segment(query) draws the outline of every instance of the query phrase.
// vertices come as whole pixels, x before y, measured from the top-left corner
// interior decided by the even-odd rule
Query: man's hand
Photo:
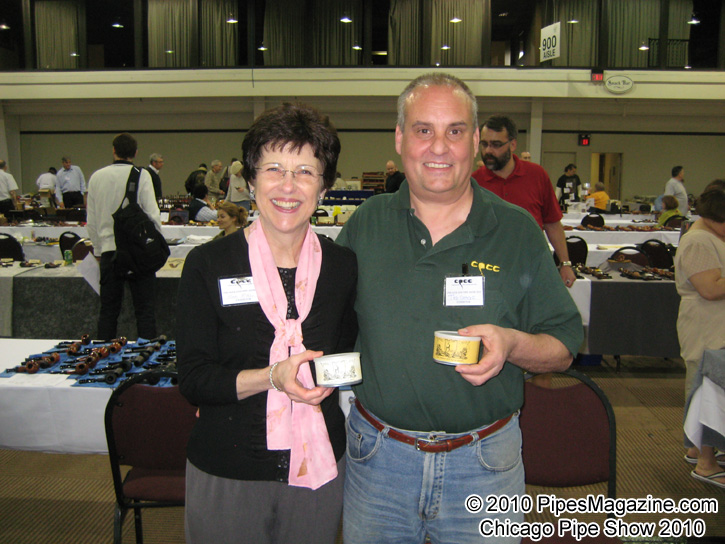
[[[483,353],[478,363],[474,365],[456,365],[455,370],[461,374],[463,378],[472,384],[478,386],[499,374],[513,349],[514,337],[510,334],[511,330],[493,325],[472,325],[457,332],[464,336],[479,336],[483,343]]]
[[[560,275],[565,285],[569,288],[571,288],[576,280],[576,276],[573,269],[568,266],[562,266],[559,270]]]

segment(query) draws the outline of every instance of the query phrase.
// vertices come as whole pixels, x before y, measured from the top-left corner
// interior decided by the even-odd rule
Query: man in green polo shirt
[[[546,372],[567,369],[582,340],[581,318],[556,269],[540,228],[528,213],[479,187],[470,177],[479,140],[476,99],[463,81],[445,74],[429,74],[413,80],[399,97],[396,144],[407,178],[397,193],[374,196],[350,217],[337,241],[356,252],[359,270],[356,307],[360,329],[357,347],[361,353],[363,382],[354,388],[357,401],[349,416],[348,453],[344,511],[344,541],[348,544],[424,541],[427,533],[435,543],[480,543],[479,524],[485,518],[497,523],[523,523],[523,513],[484,514],[465,500],[471,495],[519,495],[525,493],[518,414],[523,401],[523,371]],[[478,364],[447,366],[433,360],[434,332],[441,329],[482,339],[483,346]],[[498,527],[489,542],[519,542]]]

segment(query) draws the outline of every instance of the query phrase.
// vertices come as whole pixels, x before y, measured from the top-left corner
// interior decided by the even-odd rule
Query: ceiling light
[[[257,49],[260,51],[267,51],[268,49],[268,48],[264,46],[263,41],[260,46]]]
[[[572,19],[566,22],[569,24],[575,24],[579,23],[579,21],[575,19]]]
[[[238,21],[235,16],[231,13],[230,12],[228,19],[225,21],[230,24],[234,24],[238,23]]]
[[[518,59],[520,59],[524,56],[525,52],[522,50],[520,51],[519,52]]]
[[[685,67],[684,65],[684,69],[691,69],[691,66],[690,65],[686,65]]]
[[[452,23],[458,23],[462,21],[463,20],[457,17],[453,17],[450,21]]]
[[[501,12],[497,15],[500,17],[506,17],[510,14],[507,12]]]
[[[124,28],[124,26],[122,22],[120,17],[117,17],[113,22],[111,26],[114,28],[120,29]]]
[[[440,48],[443,50],[448,50],[452,48],[448,45],[444,45]]]
[[[0,24],[0,30],[10,30],[10,26],[6,24],[6,22],[5,21],[1,21]]]
[[[174,52],[174,50],[170,49],[168,49],[164,52],[167,54],[173,54]]]
[[[362,50],[362,47],[357,44],[354,44],[352,48],[352,49],[357,51]]]
[[[344,15],[340,20],[341,22],[346,23],[352,23],[352,19],[350,18],[346,15]]]
[[[694,25],[696,25],[700,24],[700,20],[699,20],[694,12],[691,14],[691,18],[687,23],[687,24]]]
[[[440,62],[436,62],[435,65],[437,67],[441,66],[440,65]]]
[[[381,56],[387,56],[387,51],[371,51],[372,55]]]
[[[79,57],[80,55],[76,52],[71,52],[70,55],[72,57]]]
[[[641,51],[645,51],[649,50],[649,48],[648,44],[644,41],[642,41],[639,47],[640,52]]]

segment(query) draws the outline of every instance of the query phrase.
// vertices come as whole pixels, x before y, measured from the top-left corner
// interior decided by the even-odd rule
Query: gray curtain
[[[149,67],[187,67],[191,66],[192,50],[192,21],[193,11],[192,4],[193,0],[148,0],[148,23]]]
[[[264,53],[264,65],[269,66],[302,66],[309,65],[328,66],[359,65],[361,58],[361,51],[352,48],[356,45],[362,46],[362,0],[302,0],[295,2],[284,0],[266,0],[263,44],[268,49]],[[342,23],[340,20],[345,15],[351,19],[353,23]]]
[[[421,56],[420,43],[422,30],[419,23],[421,15],[420,0],[391,0],[388,27],[388,65],[395,66],[413,66],[421,64]]]
[[[553,20],[561,23],[561,57],[551,61],[551,66],[564,67],[588,67],[595,66],[597,62],[598,34],[598,0],[560,0],[554,4],[554,16]],[[571,24],[567,22],[575,19],[579,23]]]
[[[656,50],[642,51],[638,49],[642,42],[649,43],[649,38],[659,38],[660,0],[639,0],[635,2],[628,0],[610,0],[608,4],[609,8],[609,64],[613,67],[635,68],[649,66],[649,57],[657,54]],[[692,11],[692,0],[670,0],[669,25],[668,24],[669,39],[676,39],[685,40],[689,39],[689,26],[687,22]],[[684,67],[685,57],[682,62]]]
[[[79,51],[79,34],[78,7],[75,0],[62,1],[54,0],[36,0],[35,5],[35,24],[37,59],[37,69],[74,69],[79,67],[79,57],[71,54],[77,55]]]
[[[482,53],[483,25],[490,16],[490,2],[478,0],[391,0],[390,6],[388,30],[388,64],[401,66],[406,65],[419,65],[427,61],[422,55],[421,36],[425,34],[425,29],[421,28],[421,20],[430,21],[430,41],[426,41],[423,47],[427,47],[431,64],[439,64],[443,66],[480,66],[482,62]],[[455,17],[462,20],[457,23],[449,22]]]
[[[238,19],[238,9],[236,0],[202,0],[201,5],[200,24],[201,32],[200,36],[201,52],[200,65],[205,67],[237,66],[238,24],[231,24],[226,22],[231,15]]]
[[[429,3],[431,11],[431,60],[433,64],[440,62],[440,66],[481,66],[481,45],[482,33],[481,29],[488,14],[484,11],[487,3],[479,0],[433,0]],[[458,23],[450,23],[453,16],[462,20]],[[451,48],[446,50],[440,48],[445,45]]]

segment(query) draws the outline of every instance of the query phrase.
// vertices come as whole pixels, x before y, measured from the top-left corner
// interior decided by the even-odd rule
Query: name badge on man
[[[253,276],[238,276],[240,277],[219,278],[219,287],[221,303],[223,307],[253,303],[258,303],[259,301],[254,285]]]
[[[444,293],[444,306],[449,307],[474,306],[484,306],[485,296],[485,278],[482,276],[454,276],[445,278]]]

